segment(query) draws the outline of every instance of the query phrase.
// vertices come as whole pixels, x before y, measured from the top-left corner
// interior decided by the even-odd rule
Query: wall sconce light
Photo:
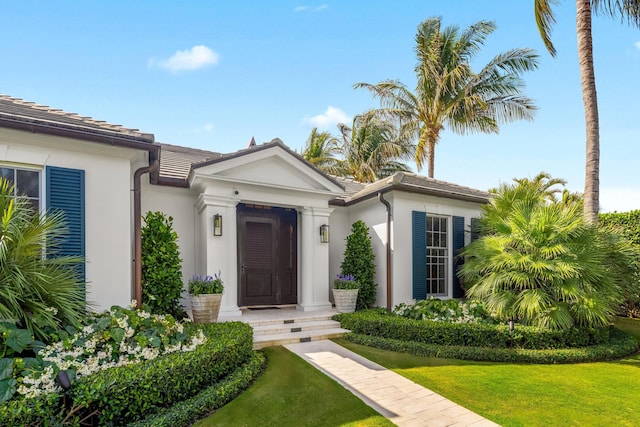
[[[222,216],[218,214],[215,214],[213,218],[213,235],[216,236],[222,236]]]
[[[320,226],[320,229],[321,243],[329,243],[330,239],[330,230],[329,225],[325,224]]]

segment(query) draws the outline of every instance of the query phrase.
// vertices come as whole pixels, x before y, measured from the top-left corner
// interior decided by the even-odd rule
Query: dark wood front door
[[[297,303],[297,214],[295,210],[275,207],[241,204],[237,206],[238,224],[238,263],[240,283],[238,306],[256,306],[293,304]]]

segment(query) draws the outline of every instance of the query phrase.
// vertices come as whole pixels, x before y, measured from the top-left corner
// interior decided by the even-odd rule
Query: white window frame
[[[427,274],[426,281],[426,295],[437,297],[449,297],[451,292],[450,271],[452,261],[451,256],[452,232],[451,228],[452,224],[450,216],[433,214],[427,214],[425,227],[426,229],[426,270]],[[438,220],[440,224],[444,223],[446,226],[446,231],[441,231],[441,226],[436,232],[433,221]],[[433,266],[437,270],[438,265],[442,267],[442,272],[443,278],[438,271],[438,277],[434,278],[432,276]],[[434,237],[437,236],[438,246],[428,244],[430,240],[430,232],[431,234],[431,243],[435,241]],[[433,264],[429,261],[433,258],[437,258],[439,262]],[[432,251],[439,251],[442,253],[432,255]],[[436,292],[432,292],[435,282]],[[431,229],[428,227],[431,221]],[[442,285],[445,289],[440,289]]]

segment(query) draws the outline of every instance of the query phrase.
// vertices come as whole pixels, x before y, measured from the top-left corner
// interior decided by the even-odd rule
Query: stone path
[[[498,425],[426,388],[419,385],[329,340],[321,340],[309,342],[284,345],[288,349],[298,355],[345,387],[371,407],[397,425],[411,427],[425,426],[442,427],[489,427]]]

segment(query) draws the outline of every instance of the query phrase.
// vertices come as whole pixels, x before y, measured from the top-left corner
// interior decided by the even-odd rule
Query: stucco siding
[[[44,170],[45,165],[85,170],[85,215],[87,299],[98,312],[115,304],[128,305],[131,300],[132,253],[131,236],[131,190],[132,162],[144,154],[135,150],[80,141],[64,138],[5,129],[0,129],[0,164],[16,167],[24,167]],[[46,199],[43,175],[41,182],[41,198]]]
[[[412,222],[411,215],[412,211],[426,212],[427,215],[454,216],[464,216],[465,230],[469,229],[471,218],[480,216],[481,205],[476,203],[446,199],[430,196],[424,196],[406,193],[395,192],[393,200],[394,232],[392,237],[393,259],[392,275],[393,287],[393,305],[413,302],[412,291]],[[451,277],[449,277],[448,297],[451,297],[452,287]],[[469,244],[470,238],[469,233],[465,233],[465,244]],[[449,233],[449,243],[447,247],[451,248],[451,233]]]

